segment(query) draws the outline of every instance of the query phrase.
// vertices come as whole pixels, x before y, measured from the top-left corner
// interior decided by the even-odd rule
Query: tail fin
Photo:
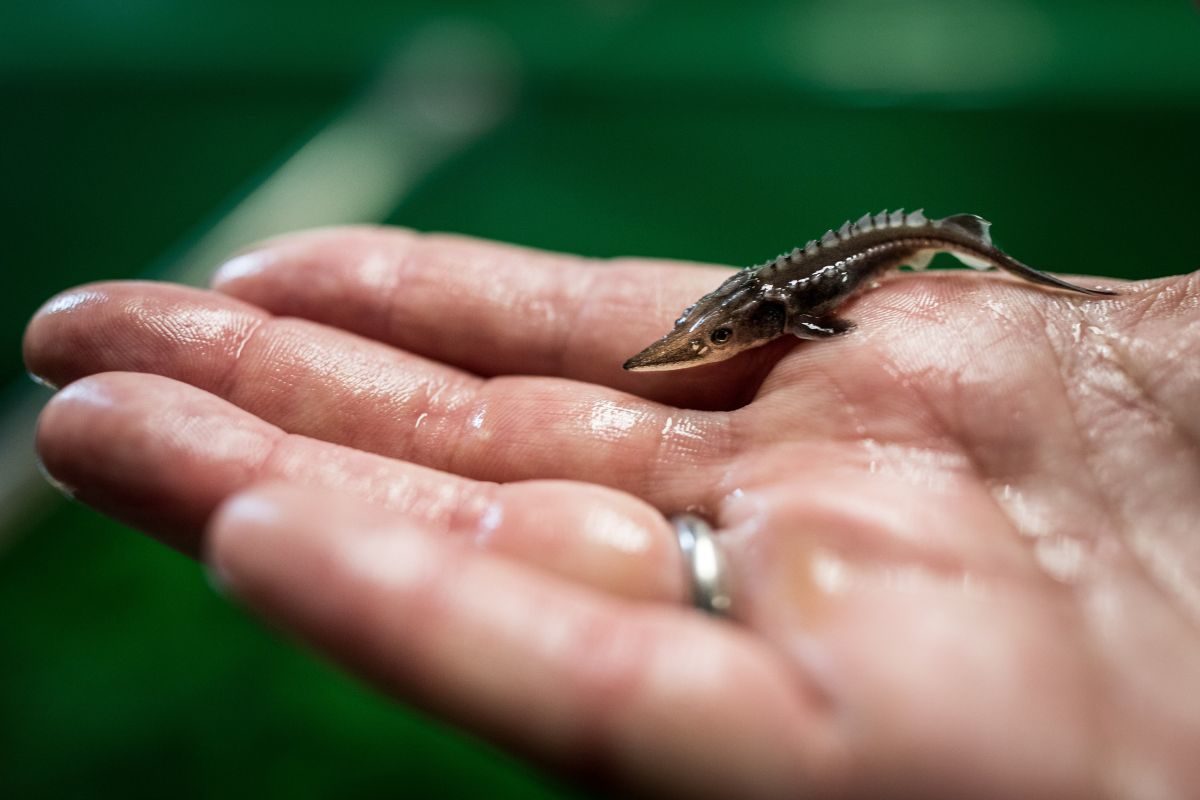
[[[1106,289],[1082,287],[1028,266],[997,250],[995,260],[996,265],[1005,270],[1029,281],[1040,284],[1068,290],[1087,295],[1098,296],[1104,296],[1119,295],[1118,291]]]
[[[1106,296],[1120,294],[1113,290],[1082,287],[1033,268],[1018,261],[994,246],[990,234],[990,222],[976,215],[970,214],[959,214],[939,220],[937,224],[953,227],[967,234],[984,245],[984,250],[993,264],[1028,281],[1093,296]],[[954,254],[970,266],[983,267],[983,262],[978,262],[970,256]]]

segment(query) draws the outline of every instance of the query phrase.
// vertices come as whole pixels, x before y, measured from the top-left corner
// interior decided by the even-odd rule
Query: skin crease
[[[192,554],[204,553],[231,594],[389,692],[561,772],[634,794],[765,797],[1191,797],[1200,778],[1200,540],[1195,535],[1200,475],[1200,278],[1194,275],[1125,285],[1116,299],[1081,298],[984,273],[898,275],[839,310],[859,327],[839,340],[799,344],[783,339],[720,364],[674,373],[626,374],[619,365],[728,272],[684,263],[623,260],[603,264],[472,240],[377,229],[335,229],[284,236],[231,260],[208,292],[161,284],[117,283],[82,287],[51,300],[30,323],[24,349],[31,372],[62,387],[39,422],[38,450],[49,472],[83,500]],[[686,607],[675,540],[661,515],[691,508],[712,518],[735,571],[735,622],[708,619]]]

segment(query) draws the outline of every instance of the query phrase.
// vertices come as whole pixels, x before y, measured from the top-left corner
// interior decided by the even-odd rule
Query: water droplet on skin
[[[621,511],[606,507],[599,507],[589,512],[581,527],[579,533],[602,550],[638,556],[647,552],[654,546],[654,538],[640,520],[634,519]]]
[[[1073,583],[1079,574],[1084,555],[1082,543],[1078,540],[1068,536],[1050,536],[1038,539],[1034,547],[1036,560],[1046,574],[1063,583]]]
[[[500,503],[492,502],[480,516],[473,540],[477,545],[485,546],[494,535],[503,521],[503,509]]]
[[[637,425],[643,418],[643,414],[636,410],[607,401],[603,401],[594,405],[591,411],[588,423],[591,432],[597,436],[610,440],[620,438]]]
[[[850,585],[850,575],[844,560],[826,551],[819,551],[814,553],[811,562],[812,579],[817,588],[828,594],[837,594],[846,591]]]
[[[1005,323],[1011,323],[1013,320],[1006,304],[994,299],[989,299],[984,302],[985,307],[990,312],[990,316],[998,322]]]

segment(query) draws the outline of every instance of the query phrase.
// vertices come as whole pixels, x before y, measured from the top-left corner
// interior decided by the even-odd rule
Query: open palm
[[[1118,299],[1090,300],[976,273],[905,275],[864,294],[842,311],[859,329],[837,341],[779,341],[720,365],[672,373],[624,374],[621,361],[663,333],[680,310],[725,276],[715,268],[647,261],[593,262],[475,241],[370,229],[341,229],[286,236],[229,262],[209,292],[158,283],[88,285],[56,297],[32,320],[25,342],[30,371],[62,387],[39,423],[39,450],[48,470],[86,502],[211,562],[232,593],[396,695],[556,768],[640,792],[703,796],[1186,797],[1200,784],[1200,291],[1194,276],[1127,286]],[[735,572],[733,621],[710,619],[688,608],[680,556],[665,515],[687,509],[712,519]]]

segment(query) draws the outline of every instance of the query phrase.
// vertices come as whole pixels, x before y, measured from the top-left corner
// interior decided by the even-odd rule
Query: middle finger
[[[534,481],[500,485],[474,481],[361,451],[287,434],[227,402],[194,387],[154,375],[131,373],[106,373],[79,380],[53,397],[39,419],[37,445],[45,470],[78,499],[193,555],[202,549],[201,533],[218,504],[249,485],[262,482],[288,484],[306,493],[331,493],[345,497],[366,516],[398,528],[410,526],[441,533],[587,585],[630,598],[679,602],[683,593],[678,547],[665,519],[648,506],[624,493],[580,482]]]

